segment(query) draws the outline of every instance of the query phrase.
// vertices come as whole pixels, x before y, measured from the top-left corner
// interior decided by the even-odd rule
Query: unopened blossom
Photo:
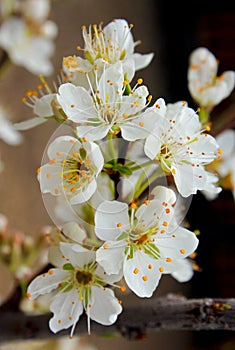
[[[95,260],[95,252],[88,250],[77,244],[64,243],[60,243],[61,256],[64,261],[63,265],[50,269],[48,272],[36,277],[30,284],[27,291],[27,295],[30,300],[34,300],[40,295],[46,294],[53,291],[57,293],[52,298],[50,309],[54,316],[50,319],[49,325],[52,332],[56,333],[61,330],[71,328],[71,336],[72,336],[77,323],[84,309],[88,320],[88,333],[90,333],[90,319],[107,326],[113,324],[122,310],[121,306],[113,291],[106,286],[118,281],[121,276],[113,275],[108,276],[103,269]]]
[[[147,201],[138,208],[132,205],[130,211],[126,203],[115,201],[105,201],[98,207],[95,216],[95,230],[97,237],[106,242],[97,250],[97,260],[108,274],[117,273],[121,270],[128,286],[134,293],[141,297],[151,297],[157,287],[162,275],[172,273],[179,268],[178,261],[185,258],[197,249],[198,241],[195,234],[182,227],[179,227],[174,219],[174,209],[171,203],[172,197],[169,193],[170,189],[166,189],[164,201],[158,199]]]
[[[109,131],[115,134],[121,131],[122,136],[125,140],[132,141],[144,138],[148,135],[148,130],[152,128],[152,125],[156,116],[154,112],[143,112],[151,99],[151,95],[148,99],[149,94],[146,86],[139,86],[142,82],[142,78],[129,95],[124,95],[126,84],[122,65],[119,63],[106,69],[102,75],[95,88],[91,93],[81,86],[76,86],[70,83],[66,83],[60,86],[57,99],[68,118],[70,120],[78,124],[77,131],[79,137],[84,137],[88,140],[93,141],[102,139],[107,135]]]
[[[235,72],[231,70],[230,71],[226,71],[219,76],[217,76],[218,72],[218,67],[219,63],[215,56],[207,48],[203,47],[199,47],[192,52],[189,59],[188,80],[188,87],[190,92],[192,96],[199,106],[209,110],[221,102],[221,101],[229,96],[233,90],[235,85]]]
[[[17,131],[13,124],[11,123],[7,117],[7,113],[6,110],[1,107],[0,108],[0,139],[1,139],[5,142],[10,145],[14,145],[15,146],[21,144],[23,139],[21,134]]]
[[[55,196],[64,194],[66,198],[71,204],[76,204],[86,202],[95,193],[97,186],[96,179],[102,169],[104,162],[102,154],[98,146],[92,142],[81,142],[76,138],[69,136],[59,136],[49,146],[47,152],[49,159],[48,163],[41,166],[38,170],[38,180],[39,180],[42,193],[50,193]]]
[[[78,56],[69,56],[64,58],[63,63],[65,70],[68,74],[71,81],[75,83],[75,80],[80,86],[83,79],[82,75],[86,72],[91,72],[94,66],[98,66],[102,71],[104,64],[112,65],[120,61],[124,66],[129,65],[133,66],[134,71],[145,68],[151,61],[154,53],[146,54],[135,53],[135,46],[139,43],[134,41],[131,31],[133,25],[129,25],[125,19],[115,19],[103,28],[101,23],[99,26],[95,25],[89,26],[88,30],[84,25],[82,28],[82,33],[84,41],[84,48],[78,47],[78,50],[84,51],[85,59]]]
[[[34,31],[34,28],[30,26],[22,19],[15,16],[12,16],[3,22],[0,28],[0,45],[7,53],[11,61],[15,64],[23,67],[33,74],[42,74],[46,76],[52,74],[54,68],[50,60],[54,51],[55,46],[52,38],[47,36],[47,34],[43,33],[44,27],[40,28],[40,33],[38,30]]]
[[[158,162],[167,175],[172,175],[178,191],[184,197],[194,194],[199,190],[205,189],[209,180],[210,173],[206,171],[205,166],[210,163],[219,156],[219,147],[214,137],[202,131],[202,127],[197,114],[194,110],[188,107],[186,103],[180,102],[166,105],[163,99],[158,99],[155,104],[155,110],[158,115],[158,119],[154,128],[147,138],[144,148],[146,154],[149,158]]]

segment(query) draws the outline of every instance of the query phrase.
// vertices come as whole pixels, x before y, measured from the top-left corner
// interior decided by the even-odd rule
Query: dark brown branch
[[[133,305],[128,304],[123,311],[114,325],[108,327],[92,322],[91,327],[91,333],[98,334],[112,332],[118,332],[128,338],[140,338],[146,333],[150,331],[171,330],[186,330],[190,331],[211,330],[222,330],[235,331],[235,298],[227,299],[187,299],[180,297],[163,297],[152,299],[144,300],[137,304]],[[64,335],[69,335],[69,330],[63,331],[55,335],[49,330],[48,324],[51,314],[36,316],[28,316],[19,312],[2,312],[0,315],[0,342],[19,339],[46,338]],[[79,322],[75,332],[76,335],[87,333],[87,326],[85,314]]]

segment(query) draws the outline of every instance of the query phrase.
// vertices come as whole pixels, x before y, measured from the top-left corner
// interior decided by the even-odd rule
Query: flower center
[[[91,280],[92,282],[92,277],[93,277],[92,273],[85,271],[78,271],[76,274],[76,279],[79,285],[83,285],[84,286],[90,284]]]
[[[81,188],[92,181],[93,172],[90,166],[90,160],[86,158],[86,151],[84,148],[80,148],[77,152],[73,152],[68,158],[62,160],[62,165],[63,169],[62,172],[62,176],[64,180],[64,188],[72,192],[75,192],[77,188]]]

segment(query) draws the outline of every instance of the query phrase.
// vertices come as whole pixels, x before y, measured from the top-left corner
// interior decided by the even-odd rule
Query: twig
[[[227,299],[211,299],[207,298],[203,299],[187,299],[182,297],[172,296],[164,297],[146,300],[134,305],[124,305],[124,312],[119,317],[117,321],[114,325],[106,327],[92,321],[91,332],[95,334],[110,333],[119,333],[129,339],[138,339],[144,337],[150,330],[154,331],[175,330],[180,331],[185,330],[189,331],[212,330],[220,330],[235,331],[235,298]],[[0,342],[10,341],[9,340],[49,338],[64,335],[69,336],[69,329],[54,335],[50,330],[48,326],[48,322],[51,316],[50,314],[35,316],[29,316],[23,313],[10,311],[12,312],[4,312],[0,313]],[[85,314],[79,321],[75,333],[77,335],[87,333],[87,323]]]

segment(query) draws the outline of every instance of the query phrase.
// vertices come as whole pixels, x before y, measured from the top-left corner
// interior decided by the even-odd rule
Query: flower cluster
[[[54,69],[53,65],[49,60],[54,52],[55,46],[53,41],[57,35],[57,25],[52,21],[48,19],[51,6],[51,0],[24,0],[20,1],[16,0],[2,0],[0,6],[0,14],[3,20],[0,27],[0,46],[7,54],[10,60],[15,64],[23,67],[33,74],[38,74],[51,75]]]
[[[152,103],[152,96],[141,78],[134,80],[136,71],[147,66],[153,58],[153,53],[143,55],[135,52],[135,43],[131,32],[132,26],[122,19],[116,19],[103,28],[101,24],[82,28],[85,48],[77,48],[84,53],[84,58],[74,55],[63,58],[63,76],[53,93],[44,83],[45,92],[39,97],[37,93],[27,94],[31,101],[23,101],[32,106],[36,117],[17,126],[22,129],[34,126],[54,117],[61,125],[50,141],[41,166],[36,170],[41,192],[46,195],[43,200],[54,220],[62,222],[52,236],[49,257],[52,267],[48,272],[36,277],[29,285],[27,295],[31,301],[40,295],[49,294],[51,299],[50,309],[53,315],[50,321],[50,329],[55,332],[72,327],[71,336],[84,309],[88,320],[88,329],[90,333],[90,319],[108,326],[115,322],[122,309],[121,303],[114,294],[114,287],[124,291],[126,286],[140,298],[152,297],[163,274],[170,274],[181,282],[189,280],[192,276],[192,265],[188,258],[197,250],[198,240],[195,234],[182,225],[181,204],[188,203],[190,196],[204,190],[216,196],[221,190],[215,180],[216,176],[209,168],[210,164],[219,160],[222,153],[218,142],[209,132],[209,125],[201,118],[200,111],[217,104],[231,92],[234,85],[234,72],[226,73],[224,79],[207,80],[215,73],[215,63],[206,48],[201,49],[192,56],[189,71],[189,87],[201,110],[194,111],[185,100],[169,104],[161,97]],[[209,65],[202,63],[202,56],[208,57]],[[53,208],[51,198],[55,203]]]

